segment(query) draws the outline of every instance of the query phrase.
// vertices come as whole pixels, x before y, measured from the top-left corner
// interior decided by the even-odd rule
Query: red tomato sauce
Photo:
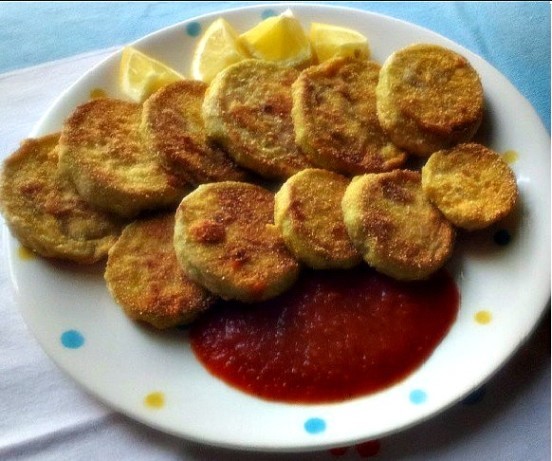
[[[400,381],[422,364],[446,335],[456,318],[459,306],[459,295],[455,282],[447,272],[441,271],[430,280],[419,282],[399,282],[366,268],[350,271],[305,271],[299,281],[290,291],[275,299],[258,304],[222,303],[202,317],[191,329],[190,334],[193,351],[206,368],[215,376],[243,391],[268,400],[301,403],[321,403],[341,401],[375,392]]]

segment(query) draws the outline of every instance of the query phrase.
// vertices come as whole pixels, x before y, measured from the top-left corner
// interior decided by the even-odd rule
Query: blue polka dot
[[[264,10],[261,14],[261,17],[263,20],[268,18],[271,17],[277,16],[277,14],[274,10],[270,9],[266,9],[268,10]]]
[[[193,37],[197,37],[201,32],[202,27],[200,23],[198,22],[191,22],[186,25],[186,32],[189,36]]]
[[[411,392],[409,398],[412,403],[415,404],[420,404],[424,403],[427,399],[427,395],[426,392],[420,389],[416,389],[412,391]]]
[[[63,346],[70,349],[75,349],[80,348],[84,344],[85,340],[84,336],[80,332],[76,330],[68,330],[63,332],[60,339]]]
[[[326,427],[326,423],[323,419],[315,417],[309,419],[304,423],[304,427],[307,432],[311,434],[317,434],[322,432],[325,431]]]

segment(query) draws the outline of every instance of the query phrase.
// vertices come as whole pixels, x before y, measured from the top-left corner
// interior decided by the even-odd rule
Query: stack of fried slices
[[[164,329],[189,322],[219,299],[255,302],[278,296],[294,284],[302,268],[347,270],[364,261],[378,271],[400,280],[423,280],[443,266],[452,253],[457,229],[478,230],[499,221],[514,208],[518,194],[515,176],[498,154],[482,145],[471,142],[483,118],[483,89],[478,75],[465,57],[436,45],[416,44],[393,53],[383,65],[359,58],[335,58],[299,71],[252,59],[239,62],[219,73],[210,85],[186,79],[163,87],[142,104],[107,98],[94,99],[77,107],[65,122],[61,133],[25,141],[5,162],[2,173],[0,204],[9,228],[22,244],[42,256],[89,264],[108,258],[104,276],[111,294],[130,317]],[[409,158],[423,159],[423,168],[410,166]]]

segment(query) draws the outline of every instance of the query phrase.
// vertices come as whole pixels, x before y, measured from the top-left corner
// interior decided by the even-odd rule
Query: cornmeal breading
[[[395,52],[385,62],[382,67],[376,91],[378,116],[382,127],[396,145],[416,155],[427,156],[434,151],[450,147],[458,143],[469,141],[479,128],[483,115],[483,89],[478,74],[466,59],[453,51],[436,45],[422,44],[415,44]]]
[[[108,256],[105,279],[112,296],[129,317],[161,329],[189,323],[219,298],[252,303],[276,297],[290,288],[299,276],[301,263],[313,269],[348,269],[364,261],[376,270],[399,280],[423,280],[443,266],[453,252],[456,227],[471,230],[482,229],[505,217],[514,209],[518,195],[515,175],[498,154],[480,144],[468,143],[480,126],[483,115],[483,88],[477,72],[462,55],[437,45],[415,44],[394,52],[382,65],[357,57],[337,57],[300,71],[257,59],[246,59],[219,72],[210,85],[187,79],[162,87],[142,105],[105,97],[79,105],[65,121],[61,133],[25,141],[5,162],[0,179],[0,208],[13,235],[39,255],[90,264]],[[418,155],[426,162],[420,173],[402,168],[409,154]],[[282,184],[276,194],[251,182],[275,180]],[[141,217],[128,226],[129,219]]]
[[[382,130],[377,116],[375,91],[379,76],[380,67],[376,62],[350,58],[335,58],[318,65],[303,70],[293,85],[293,106],[292,113],[297,143],[312,163],[321,167],[347,175],[386,171],[400,167],[406,159],[406,154],[393,144]]]
[[[275,196],[275,206],[274,215],[275,223],[288,247],[297,258],[310,267],[317,269],[342,268],[350,268],[360,262],[362,258],[353,245],[347,233],[343,220],[343,214],[341,208],[341,201],[346,188],[349,183],[349,179],[336,173],[320,169],[306,169],[291,177],[283,184]]]
[[[60,139],[60,169],[71,178],[81,196],[95,206],[120,215],[129,217],[137,214],[143,210],[176,206],[189,187],[181,180],[170,174],[161,166],[159,159],[149,152],[143,145],[139,128],[142,110],[141,105],[108,98],[103,98],[90,101],[79,106],[65,122]]]
[[[431,155],[422,170],[422,186],[425,193],[428,197],[454,225],[469,230],[482,229],[502,219],[512,211],[516,203],[518,192],[515,175],[509,167],[497,153],[479,144],[473,143],[459,144],[452,149],[439,151]]]
[[[177,260],[173,244],[174,212],[136,221],[127,226],[114,246],[110,249],[105,274],[107,285],[113,297],[130,318],[150,324],[156,328],[163,329],[191,322],[202,312],[212,305],[216,298],[187,277]]]
[[[202,104],[207,86],[204,82],[189,80],[183,80],[163,87],[144,102],[141,126],[145,144],[152,154],[156,155],[168,170],[180,176],[192,184],[197,184],[227,180],[245,180],[247,175],[227,155],[222,149],[208,144],[201,112]]]
[[[36,139],[27,139],[22,142],[20,148],[5,160],[0,181],[0,206],[8,227],[23,245],[42,256],[67,260],[88,264],[93,263],[105,257],[109,249],[115,242],[124,224],[121,219],[92,207],[79,196],[72,183],[58,173],[58,154],[57,147],[59,133]]]
[[[424,279],[442,266],[452,253],[454,241],[454,230],[452,226],[422,193],[420,173],[401,169],[385,173],[364,175],[355,177],[345,192],[342,203],[345,224],[352,240],[356,247],[363,255],[366,262],[377,270],[394,278],[406,280]]]
[[[284,179],[311,165],[295,144],[295,138],[291,116],[292,99],[291,94],[291,87],[299,72],[291,68],[283,68],[269,62],[249,59],[233,65],[218,74],[207,90],[203,106],[203,116],[208,137],[221,145],[238,164],[270,179]]]
[[[221,182],[202,185],[183,199],[177,210],[174,237],[176,253],[183,268],[193,280],[225,299],[236,299],[247,302],[259,301],[273,297],[288,289],[296,280],[299,270],[299,264],[289,251],[273,223],[274,198],[272,193],[258,186],[237,182]]]

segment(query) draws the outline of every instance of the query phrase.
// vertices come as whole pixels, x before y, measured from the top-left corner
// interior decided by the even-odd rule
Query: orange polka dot
[[[516,151],[512,150],[507,150],[502,154],[502,158],[507,164],[511,164],[515,163],[518,159],[518,154]]]
[[[477,312],[476,313],[474,317],[476,322],[482,325],[484,325],[490,323],[492,319],[492,313],[486,310],[481,310]]]
[[[158,391],[148,394],[144,399],[144,404],[148,407],[154,409],[158,409],[163,407],[165,403],[165,398],[164,393]]]
[[[105,98],[108,96],[107,95],[106,91],[100,88],[94,88],[94,89],[90,91],[90,99],[98,99]]]

